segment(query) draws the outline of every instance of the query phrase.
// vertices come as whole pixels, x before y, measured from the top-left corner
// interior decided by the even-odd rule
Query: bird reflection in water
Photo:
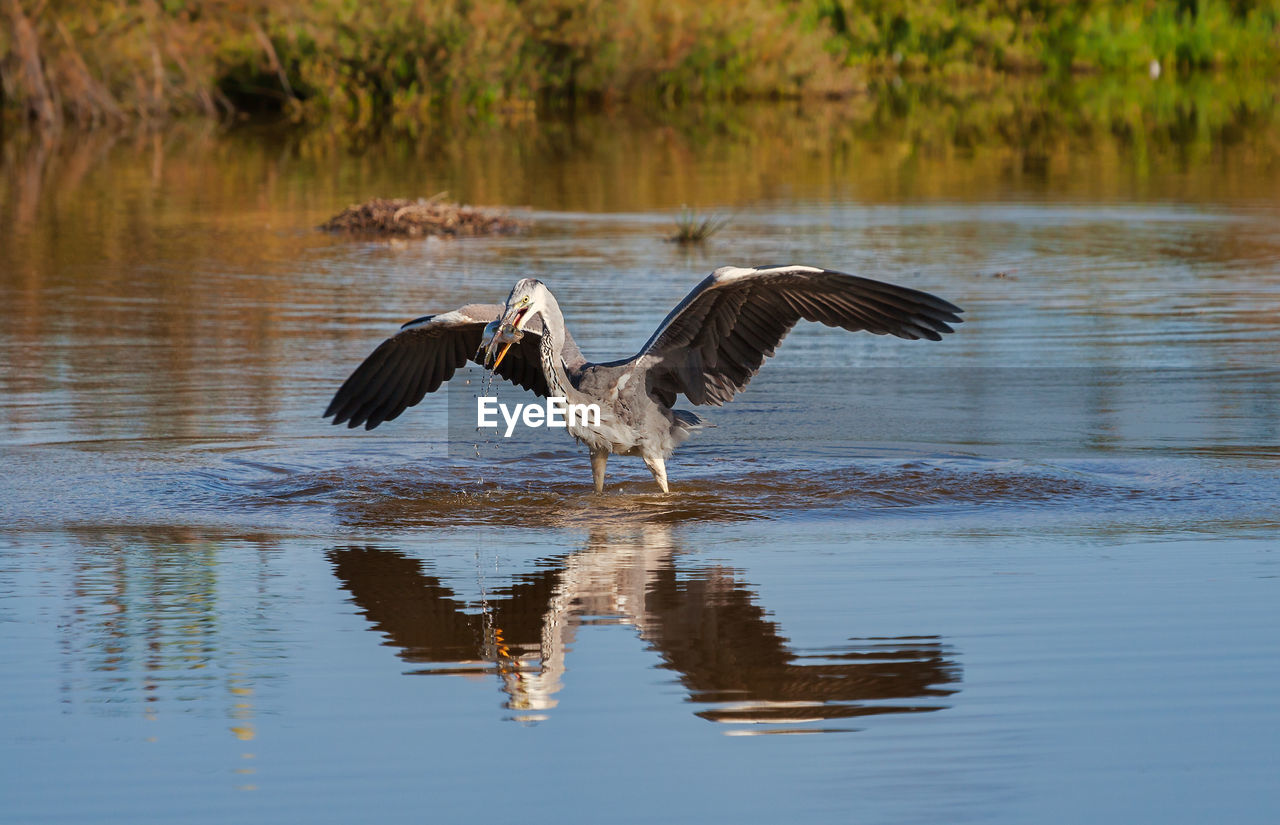
[[[695,714],[715,722],[763,724],[755,732],[812,732],[844,729],[829,723],[877,714],[925,712],[947,708],[940,700],[958,691],[960,669],[940,637],[851,638],[820,649],[794,650],[733,568],[689,564],[665,528],[648,525],[635,531],[593,530],[583,550],[539,562],[536,570],[514,576],[507,585],[481,592],[478,600],[463,599],[420,561],[390,548],[360,547],[334,549],[328,554],[336,575],[373,626],[385,635],[404,661],[421,666],[414,674],[498,675],[513,718],[526,723],[545,719],[566,676],[566,656],[578,627],[595,624],[631,624],[662,658],[663,666],[676,672],[693,702],[708,706]]]

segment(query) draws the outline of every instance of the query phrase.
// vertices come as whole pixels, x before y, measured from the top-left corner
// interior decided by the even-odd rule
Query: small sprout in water
[[[728,224],[731,218],[727,216],[722,217],[712,214],[704,217],[700,217],[685,206],[675,220],[676,233],[665,238],[669,242],[685,244],[702,242]]]

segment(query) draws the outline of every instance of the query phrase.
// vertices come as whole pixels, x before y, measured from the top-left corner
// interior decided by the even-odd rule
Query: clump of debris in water
[[[464,205],[444,200],[442,193],[431,198],[409,199],[375,199],[349,207],[319,227],[325,231],[389,237],[452,237],[506,234],[518,231],[525,227],[525,223],[513,218],[505,210]]]

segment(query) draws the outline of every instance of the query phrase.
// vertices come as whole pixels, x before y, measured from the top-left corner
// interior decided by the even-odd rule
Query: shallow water
[[[8,148],[0,216],[11,232],[0,252],[0,414],[5,472],[0,480],[0,664],[4,821],[331,821],[471,818],[489,809],[530,821],[780,821],[1274,821],[1280,713],[1276,708],[1280,470],[1280,164],[1253,139],[1196,156],[1102,146],[1048,154],[1046,174],[1029,175],[1017,148],[903,159],[880,142],[829,143],[781,113],[775,131],[610,130],[608,121],[462,138],[436,158],[407,146],[344,154],[254,134],[169,133],[142,140]],[[587,356],[601,361],[632,353],[684,291],[719,264],[816,263],[934,291],[966,309],[964,326],[938,344],[797,328],[751,387],[668,463],[675,494],[660,496],[639,461],[614,458],[605,497],[591,495],[587,459],[562,433],[533,433],[511,444],[471,426],[478,369],[372,433],[330,427],[319,415],[344,375],[401,321],[471,301],[499,301],[518,277],[536,275],[554,289]],[[321,235],[311,228],[346,204],[374,194],[431,194],[446,188],[463,200],[526,204],[531,232],[497,239],[387,244]],[[733,212],[731,225],[699,250],[662,242],[680,203]]]

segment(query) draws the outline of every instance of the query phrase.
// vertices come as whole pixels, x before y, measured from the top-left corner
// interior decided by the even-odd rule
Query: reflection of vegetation
[[[232,572],[218,557],[236,542],[199,535],[184,528],[155,528],[143,535],[95,530],[78,532],[84,543],[71,559],[69,609],[59,622],[62,652],[71,662],[63,689],[69,700],[76,694],[112,713],[139,711],[149,717],[156,716],[164,704],[208,700],[227,705],[227,713],[237,724],[232,729],[240,739],[251,738],[254,685],[271,680],[261,663],[279,657],[262,625],[268,615],[264,584],[272,576],[266,557]],[[231,626],[222,619],[229,613],[243,618]],[[239,587],[227,587],[227,577],[235,578]],[[254,631],[253,642],[245,642],[245,631]]]
[[[626,117],[591,115],[439,130],[416,140],[394,135],[362,138],[352,153],[350,139],[327,129],[247,130],[224,135],[202,123],[128,139],[105,133],[49,141],[26,135],[0,143],[0,224],[17,230],[0,249],[0,266],[11,274],[76,255],[94,261],[174,255],[241,255],[258,266],[263,250],[228,246],[216,230],[172,237],[161,228],[189,221],[208,221],[211,207],[226,222],[243,209],[247,224],[316,225],[345,205],[373,194],[419,195],[445,189],[473,203],[518,203],[540,208],[593,211],[730,208],[776,197],[830,197],[834,189],[871,202],[916,197],[984,198],[1015,187],[1073,197],[1273,198],[1280,143],[1280,108],[1270,83],[1202,76],[1175,83],[1166,78],[1127,83],[1104,77],[949,87],[887,85],[873,97],[813,106],[789,104],[721,105],[682,109],[653,119],[633,110]],[[281,260],[292,259],[304,238],[269,236]],[[68,243],[66,226],[73,226],[85,243]]]
[[[1268,81],[1202,76],[1179,82],[1088,77],[1065,83],[1044,79],[965,87],[887,84],[872,97],[812,106],[800,104],[717,105],[688,108],[650,118],[641,111],[455,127],[412,139],[393,134],[353,139],[328,129],[244,130],[225,135],[197,122],[163,133],[122,138],[105,133],[50,142],[26,135],[0,143],[0,224],[18,228],[16,242],[0,246],[0,262],[28,247],[35,261],[82,252],[98,259],[160,254],[158,226],[206,215],[209,203],[267,211],[261,222],[289,226],[301,218],[316,225],[347,204],[374,194],[419,195],[444,189],[471,203],[524,203],[537,208],[599,211],[729,207],[779,196],[829,197],[836,186],[869,201],[933,195],[978,198],[1011,184],[1097,198],[1140,195],[1132,181],[1146,179],[1157,197],[1274,197],[1274,162],[1280,158],[1280,106]],[[180,239],[189,254],[229,254],[226,245],[212,232]],[[56,227],[73,226],[99,244],[69,245]],[[1206,163],[1213,169],[1173,178]]]
[[[597,0],[392,0],[359,3],[337,0],[291,5],[257,0],[144,0],[133,5],[94,0],[0,0],[6,25],[0,30],[0,100],[9,112],[25,111],[37,120],[90,123],[184,112],[280,111],[310,120],[333,119],[361,128],[387,124],[407,132],[431,123],[447,110],[523,113],[535,102],[638,100],[671,102],[749,97],[850,96],[880,78],[906,76],[972,80],[998,73],[1146,72],[1153,61],[1165,70],[1274,67],[1280,64],[1280,0],[1156,0],[1139,6],[1112,0],[1047,4],[1030,0],[939,0],[905,5],[878,0],[671,0],[618,4]]]
[[[1275,146],[1276,128],[1280,123],[1274,88],[1269,82],[1194,76],[1177,83],[1146,79],[1126,82],[1105,76],[1061,82],[1051,80],[1035,83],[956,87],[918,85],[885,87],[875,112],[860,125],[863,133],[894,134],[921,151],[936,151],[945,147],[968,152],[996,146],[1013,146],[1035,155],[1046,154],[1061,145],[1095,146],[1100,142],[1135,150],[1142,156],[1153,147],[1174,148],[1195,153],[1256,138]]]

